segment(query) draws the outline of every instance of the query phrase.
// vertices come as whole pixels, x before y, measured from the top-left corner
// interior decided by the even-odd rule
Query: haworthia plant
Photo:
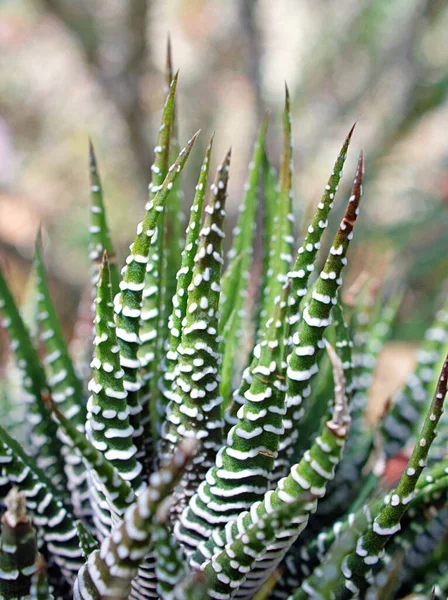
[[[0,508],[3,514],[0,542],[0,598],[87,600],[164,598],[168,600],[321,598],[325,600],[402,598],[409,593],[446,598],[448,561],[446,500],[448,496],[447,420],[440,421],[446,387],[446,362],[432,404],[429,399],[447,340],[446,299],[424,339],[415,370],[380,423],[366,421],[366,406],[380,350],[390,334],[402,292],[393,278],[384,277],[374,303],[367,293],[354,308],[345,305],[342,275],[348,264],[353,231],[361,206],[363,167],[362,152],[344,216],[327,254],[321,248],[353,134],[352,127],[343,143],[312,219],[299,225],[304,237],[297,239],[294,222],[291,101],[286,89],[281,157],[267,157],[265,118],[256,138],[234,237],[226,244],[225,206],[230,175],[230,152],[226,155],[209,187],[212,142],[207,146],[200,170],[189,179],[197,182],[184,237],[182,231],[180,172],[187,167],[197,134],[180,151],[175,96],[178,79],[169,56],[167,71],[168,89],[150,178],[149,199],[123,269],[119,273],[93,146],[89,152],[91,209],[89,230],[92,271],[75,345],[67,345],[52,297],[41,248],[38,242],[27,300],[20,305],[0,271],[0,312],[12,345],[5,376],[0,383]],[[36,315],[41,340],[36,341],[27,313]],[[397,487],[392,489],[391,472],[400,468]],[[10,377],[14,362],[20,377]],[[433,448],[436,425],[441,433]]]

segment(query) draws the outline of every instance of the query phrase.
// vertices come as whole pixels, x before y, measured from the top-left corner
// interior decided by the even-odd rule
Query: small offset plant
[[[327,256],[322,255],[321,243],[338,188],[353,131],[349,131],[298,251],[292,205],[292,135],[288,90],[283,115],[283,146],[278,176],[265,151],[266,120],[261,124],[229,253],[224,259],[225,206],[231,159],[227,152],[209,188],[211,140],[198,175],[185,237],[181,214],[181,176],[198,134],[179,150],[174,101],[177,81],[168,68],[170,85],[163,112],[147,204],[124,267],[119,271],[106,219],[105,204],[94,151],[90,148],[91,211],[89,255],[92,261],[93,333],[68,348],[49,291],[41,243],[38,237],[29,290],[22,308],[17,307],[4,276],[0,275],[0,305],[15,361],[8,362],[2,383],[2,423],[0,427],[0,497],[5,504],[0,542],[0,598],[71,599],[81,600],[162,598],[185,599],[341,599],[446,598],[448,593],[448,460],[447,455],[448,421],[442,417],[447,385],[448,362],[442,362],[448,335],[448,301],[437,315],[422,344],[416,368],[378,425],[366,420],[366,404],[377,358],[388,337],[403,291],[390,286],[382,292],[375,275],[363,284],[351,308],[341,300],[342,277],[360,206],[364,166],[361,152],[343,217]],[[257,297],[247,298],[252,261],[262,263]],[[259,208],[263,206],[262,250],[253,256]]]

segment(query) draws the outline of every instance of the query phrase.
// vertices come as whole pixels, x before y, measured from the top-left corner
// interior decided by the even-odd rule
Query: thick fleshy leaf
[[[186,232],[184,247],[181,256],[181,265],[176,277],[176,292],[172,299],[172,311],[169,321],[169,336],[168,349],[166,353],[166,362],[163,369],[163,381],[161,387],[162,394],[158,397],[159,402],[153,411],[151,408],[151,420],[153,435],[159,436],[166,413],[166,409],[176,387],[175,374],[178,356],[178,349],[181,339],[182,322],[186,314],[188,297],[186,291],[191,283],[194,267],[194,260],[198,247],[203,205],[206,192],[213,138],[212,138],[206,150],[194,196],[193,202],[190,211],[190,217]]]
[[[288,367],[287,371],[288,391],[286,397],[286,414],[284,418],[284,433],[282,437],[277,464],[277,473],[279,478],[286,472],[298,435],[298,424],[306,408],[303,402],[311,395],[311,383],[319,370],[317,359],[320,351],[324,346],[323,336],[326,329],[332,322],[331,311],[337,300],[338,290],[342,283],[341,273],[347,261],[346,256],[359,210],[359,205],[362,192],[363,166],[363,155],[361,151],[351,193],[344,216],[329,252],[326,262],[313,291],[310,302],[305,308],[297,330],[293,335],[291,351],[288,357]]]
[[[173,194],[174,186],[178,184],[179,176],[170,183],[169,191],[163,204],[158,209],[159,215],[150,240],[143,293],[140,329],[140,338],[141,344],[138,354],[141,364],[141,375],[144,385],[139,399],[143,409],[142,420],[142,426],[147,430],[150,425],[151,403],[153,404],[158,396],[157,384],[160,373],[160,361],[163,348],[163,335],[167,333],[168,323],[164,323],[166,282],[164,271],[166,265],[165,244],[168,230],[170,226],[168,219],[171,215],[172,209],[166,220],[165,215],[168,205],[177,198]],[[178,75],[176,74],[170,84],[162,115],[157,144],[154,150],[155,156],[154,163],[151,168],[152,178],[149,187],[149,203],[153,199],[160,189],[167,174],[171,155],[171,140],[174,116],[175,98]],[[172,245],[168,245],[168,256],[172,257]],[[152,450],[147,443],[146,448],[146,454],[152,454]],[[179,152],[178,144],[176,144],[177,154],[173,157],[174,161]],[[157,432],[153,428],[153,435]],[[146,460],[151,460],[149,455]]]
[[[56,486],[66,490],[67,482],[65,476],[61,445],[56,433],[57,429],[56,425],[51,419],[50,414],[44,402],[43,397],[49,391],[44,371],[27,329],[24,323],[3,275],[0,270],[0,309],[3,314],[2,325],[8,332],[10,338],[11,348],[15,354],[17,366],[20,371],[24,399],[30,411],[29,430],[31,435],[32,451],[38,466],[49,473]]]
[[[147,205],[147,211],[143,220],[137,227],[137,235],[130,248],[131,252],[122,271],[122,280],[120,284],[120,292],[114,299],[116,331],[120,356],[120,363],[124,371],[124,388],[128,393],[128,402],[130,409],[130,420],[134,430],[134,442],[142,458],[145,451],[143,438],[142,413],[142,407],[138,395],[141,385],[138,375],[141,364],[138,353],[142,340],[140,333],[140,324],[143,294],[145,286],[146,267],[148,263],[151,243],[156,230],[159,215],[172,186],[185,164],[197,137],[198,132],[191,139],[180,153],[176,161],[170,168],[160,188]]]
[[[223,422],[221,413],[220,376],[221,357],[220,353],[219,320],[220,280],[223,261],[222,252],[222,244],[224,236],[223,228],[230,162],[230,150],[218,169],[215,181],[211,187],[210,199],[205,210],[205,217],[194,262],[191,282],[187,289],[188,296],[186,314],[182,324],[181,339],[178,349],[178,360],[176,370],[176,388],[167,410],[167,427],[164,438],[172,449],[183,437],[194,437],[201,441],[201,458],[199,462],[194,461],[182,481],[183,495],[191,496],[207,470],[213,465],[216,454],[221,446]]]
[[[90,181],[90,196],[91,202],[90,209],[91,217],[89,229],[90,238],[89,251],[89,257],[92,263],[92,285],[95,290],[100,269],[103,253],[107,252],[109,262],[111,277],[112,292],[114,297],[118,293],[119,289],[119,273],[116,261],[115,249],[110,234],[107,222],[106,214],[106,210],[103,198],[103,191],[93,144],[89,139],[89,159]]]
[[[151,547],[153,522],[156,511],[162,502],[171,492],[179,477],[197,449],[197,444],[192,440],[184,440],[174,454],[172,459],[160,472],[152,474],[149,481],[149,487],[143,491],[136,502],[128,508],[121,523],[110,537],[104,539],[99,550],[94,551],[80,570],[74,586],[74,600],[99,600],[105,596],[123,600],[127,599],[131,590],[131,583],[137,573],[138,566],[147,555]]]
[[[38,468],[31,457],[27,456],[18,443],[13,440],[0,425],[0,480],[9,482],[16,485],[18,489],[24,493],[27,509],[33,516],[33,523],[39,530],[55,562],[60,568],[67,581],[73,582],[79,569],[83,563],[76,526],[76,520],[66,507],[64,499],[46,476],[43,471]]]
[[[390,496],[388,502],[374,520],[372,526],[363,533],[358,540],[356,550],[347,557],[346,566],[336,585],[342,599],[351,598],[361,590],[367,588],[367,578],[372,568],[380,559],[384,548],[390,537],[400,531],[401,527],[400,522],[407,509],[415,493],[416,483],[426,464],[429,449],[436,435],[436,427],[443,411],[443,406],[447,390],[448,370],[448,355],[441,372],[434,397],[426,414],[420,434],[406,468],[397,486]]]
[[[257,366],[253,368],[251,384],[245,395],[245,401],[238,413],[238,420],[229,432],[226,445],[221,448],[215,461],[215,465],[207,474],[194,497],[176,525],[176,534],[183,544],[193,551],[202,540],[207,540],[216,526],[224,527],[229,521],[236,518],[242,509],[247,509],[264,495],[270,483],[272,471],[282,429],[282,417],[284,413],[285,376],[284,349],[283,341],[285,334],[287,303],[289,287],[285,286],[281,297],[273,308],[266,337],[259,346],[259,354]]]
[[[44,362],[47,373],[47,380],[52,399],[59,407],[62,412],[77,426],[84,427],[86,416],[86,405],[83,386],[76,373],[50,293],[43,261],[41,236],[39,232],[36,245],[34,259],[34,265],[38,302],[38,311],[37,316],[40,338],[44,351]],[[92,513],[88,497],[86,473],[81,461],[75,457],[70,456],[71,450],[64,442],[63,437],[58,432],[62,447],[62,455],[64,459],[64,468],[66,475],[71,499],[76,516],[83,518],[87,517]]]
[[[227,524],[224,531],[214,533],[209,541],[201,544],[194,557],[194,563],[201,564],[203,560],[210,561],[203,564],[201,568],[206,571],[212,569],[217,575],[219,591],[224,593],[225,587],[230,598],[230,590],[237,590],[235,597],[251,598],[275,569],[287,551],[307,525],[310,514],[314,511],[319,499],[325,495],[325,487],[334,475],[334,469],[341,456],[350,420],[346,398],[342,366],[333,349],[329,348],[330,355],[335,372],[335,402],[332,417],[325,425],[321,433],[307,455],[298,464],[293,466],[288,476],[280,481],[275,490],[266,493],[262,502],[255,503],[247,513],[243,513],[234,521]],[[226,581],[219,577],[222,568],[227,566]],[[268,528],[272,523],[272,519],[279,519],[271,532]],[[257,536],[257,531],[266,529],[266,536]],[[246,568],[250,562],[250,577],[246,578]],[[282,515],[287,517],[283,522]]]

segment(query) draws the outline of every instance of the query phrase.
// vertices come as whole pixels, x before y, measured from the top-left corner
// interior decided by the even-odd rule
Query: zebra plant
[[[448,420],[442,416],[447,385],[448,363],[443,358],[448,336],[448,304],[446,300],[422,343],[416,367],[386,414],[375,426],[366,419],[366,406],[376,360],[389,334],[404,291],[391,282],[380,287],[374,277],[364,285],[352,307],[343,304],[342,277],[361,204],[364,160],[360,153],[345,211],[328,253],[321,247],[354,129],[344,141],[305,236],[297,249],[293,205],[293,160],[291,115],[288,89],[283,114],[283,144],[278,174],[271,165],[265,147],[267,120],[260,124],[230,251],[224,258],[225,207],[231,164],[230,150],[224,157],[209,188],[212,139],[205,151],[183,239],[180,178],[198,136],[178,147],[175,102],[177,79],[168,68],[170,84],[163,112],[145,211],[120,274],[109,227],[95,152],[90,143],[91,211],[90,234],[92,333],[68,347],[50,293],[41,238],[37,239],[31,283],[22,307],[17,306],[4,275],[0,273],[0,306],[15,361],[8,360],[2,384],[2,423],[0,427],[0,494],[4,507],[0,545],[0,598],[73,598],[77,600],[167,598],[179,599],[320,598],[446,598],[448,591],[448,461],[447,456]],[[259,290],[255,295],[252,265],[261,267]],[[390,476],[391,466],[403,465],[394,481]],[[256,237],[264,236],[259,252]]]

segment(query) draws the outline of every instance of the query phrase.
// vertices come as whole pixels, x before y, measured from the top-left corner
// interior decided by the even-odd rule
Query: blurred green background
[[[350,183],[359,148],[364,146],[367,167],[364,205],[351,258],[351,280],[363,270],[375,272],[388,255],[393,275],[406,283],[407,291],[395,332],[395,339],[417,341],[431,318],[441,283],[448,275],[448,101],[448,43],[448,4],[443,0],[252,0],[1,0],[0,9],[0,257],[20,293],[28,271],[37,227],[42,223],[47,235],[47,259],[57,301],[68,330],[88,275],[87,244],[88,197],[87,136],[94,140],[100,165],[114,238],[123,254],[142,215],[160,112],[164,98],[164,72],[167,34],[171,35],[175,68],[181,69],[178,96],[181,142],[202,127],[199,145],[204,147],[212,131],[216,131],[214,156],[216,164],[231,143],[233,151],[229,205],[229,226],[234,222],[253,140],[265,109],[272,111],[267,147],[275,163],[281,143],[280,116],[286,80],[293,99],[295,158],[295,202],[298,215],[307,215],[319,198],[343,138],[354,121],[358,122],[346,170],[345,186]],[[196,151],[183,178],[187,211],[201,153]]]

